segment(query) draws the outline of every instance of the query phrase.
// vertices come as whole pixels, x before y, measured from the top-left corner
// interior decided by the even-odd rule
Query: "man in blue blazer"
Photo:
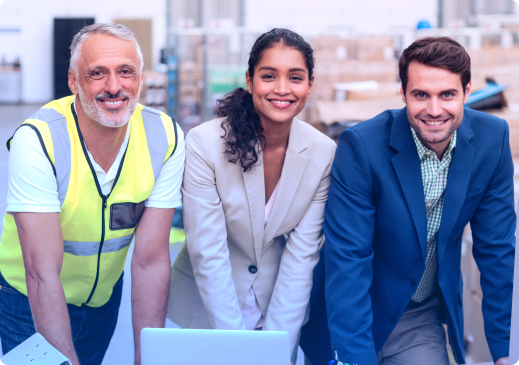
[[[509,142],[509,130],[506,121],[464,107],[470,93],[470,58],[461,45],[449,38],[426,38],[417,41],[404,51],[400,60],[401,94],[407,108],[387,111],[341,133],[333,168],[324,228],[326,238],[324,250],[326,304],[331,341],[340,362],[359,365],[428,364],[448,364],[445,334],[441,323],[447,323],[450,342],[457,362],[464,363],[463,330],[462,278],[460,268],[462,236],[465,226],[470,222],[473,238],[473,254],[481,273],[486,338],[494,361],[498,364],[508,364],[516,219],[514,210],[513,167]]]

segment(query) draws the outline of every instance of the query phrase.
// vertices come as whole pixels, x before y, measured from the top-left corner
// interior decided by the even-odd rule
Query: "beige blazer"
[[[167,317],[182,328],[246,329],[240,308],[248,291],[252,286],[265,320],[264,329],[289,331],[292,347],[296,345],[298,333],[304,322],[312,285],[312,272],[319,259],[318,248],[322,238],[322,225],[330,181],[331,167],[336,145],[332,140],[308,124],[294,117],[289,136],[289,142],[276,199],[268,223],[264,225],[265,199],[264,175],[261,157],[253,170],[245,173],[239,163],[230,163],[223,152],[226,148],[220,119],[209,121],[191,130],[186,137],[186,161],[183,185],[183,209],[186,240],[172,268]]]

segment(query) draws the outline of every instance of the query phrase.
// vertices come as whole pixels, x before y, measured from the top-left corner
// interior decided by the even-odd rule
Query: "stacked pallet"
[[[373,80],[380,82],[397,82],[398,72],[397,62],[394,56],[392,37],[355,37],[349,38],[329,37],[313,38],[313,46],[315,50],[316,65],[315,70],[316,77],[313,95],[314,100],[332,101],[334,97],[334,84],[341,83]]]
[[[312,45],[315,50],[315,80],[311,103],[307,108],[305,116],[310,123],[315,125],[321,122],[317,107],[320,102],[333,102],[335,98],[335,84],[340,83],[371,81],[386,83],[396,82],[398,78],[398,63],[394,56],[393,37],[365,37],[322,37],[313,39]]]
[[[166,73],[164,73],[148,70],[143,72],[144,80],[139,102],[144,105],[161,111],[167,113],[168,98],[167,91],[168,82]]]
[[[200,115],[202,106],[203,98],[202,94],[203,90],[200,86],[203,86],[203,70],[201,62],[184,61],[180,63],[179,72],[179,97],[180,113],[183,127],[187,130],[199,124],[202,121]]]
[[[510,141],[513,157],[519,159],[519,72],[516,65],[519,64],[519,47],[505,49],[498,47],[489,47],[478,50],[468,50],[472,63],[472,72],[473,80],[478,78],[487,77],[492,77],[498,83],[507,85],[508,87],[505,94],[509,107],[501,110],[492,110],[487,112],[507,120],[510,128]]]

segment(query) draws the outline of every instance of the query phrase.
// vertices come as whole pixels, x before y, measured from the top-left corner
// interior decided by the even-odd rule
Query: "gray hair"
[[[132,30],[120,24],[108,23],[97,23],[83,27],[74,37],[70,47],[71,51],[70,68],[76,76],[77,74],[77,65],[82,45],[86,39],[93,35],[106,35],[133,42],[140,60],[140,68],[141,74],[143,67],[143,55],[136,36]]]

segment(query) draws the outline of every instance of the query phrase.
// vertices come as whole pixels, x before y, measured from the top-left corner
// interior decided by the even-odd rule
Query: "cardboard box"
[[[374,100],[381,99],[389,99],[398,97],[402,96],[400,94],[401,82],[379,82],[378,85],[378,89],[374,90],[351,90],[347,91],[346,96],[346,101]]]
[[[405,106],[400,96],[395,98],[370,100],[362,100],[338,102],[330,101],[317,101],[318,119],[325,124],[332,124],[341,121],[364,121],[372,118],[388,109],[399,109]]]
[[[513,111],[506,108],[500,111],[491,111],[490,113],[500,118],[504,119],[508,122],[510,137],[509,135],[510,141],[510,145],[513,157],[519,157],[519,111]]]
[[[398,63],[394,57],[393,37],[320,37],[314,38],[312,44],[315,50],[316,63],[314,88],[312,92],[313,103],[308,109],[308,122],[315,124],[319,123],[321,111],[316,108],[319,101],[335,101],[335,84],[340,83],[368,81],[372,80],[383,83],[396,83],[398,79]],[[362,100],[369,97],[368,93],[351,93],[351,100]],[[384,94],[382,98],[390,98],[396,95],[390,91],[389,95]],[[326,121],[331,119],[325,116]]]
[[[312,42],[315,52],[316,61],[320,62],[326,60],[335,61],[358,60],[363,61],[381,61],[394,59],[394,51],[393,38],[384,36],[380,37],[374,36],[369,37],[324,37],[314,38]]]
[[[142,54],[143,54],[144,70],[152,70],[154,67],[153,58],[152,41],[152,37],[153,19],[136,19],[116,18],[112,20],[114,23],[123,25],[129,28],[134,32],[138,39]]]
[[[481,48],[480,50],[472,50],[468,49],[467,51],[471,59],[471,65],[473,69],[505,66],[516,65],[519,61],[519,48],[510,48],[506,49],[498,47],[489,47],[485,48]]]

